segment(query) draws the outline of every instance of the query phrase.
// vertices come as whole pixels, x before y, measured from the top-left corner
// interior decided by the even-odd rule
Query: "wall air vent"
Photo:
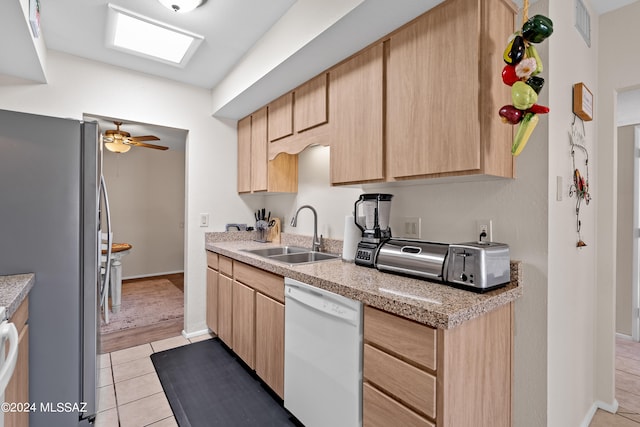
[[[591,47],[590,38],[590,32],[591,28],[590,23],[590,15],[584,4],[581,0],[576,0],[575,26],[580,34],[581,34],[587,45],[587,46]]]

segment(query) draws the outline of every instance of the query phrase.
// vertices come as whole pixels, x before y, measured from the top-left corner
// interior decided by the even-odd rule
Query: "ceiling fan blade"
[[[161,139],[157,137],[152,135],[147,135],[145,136],[136,136],[128,138],[129,140],[134,141],[156,141]]]
[[[130,141],[126,143],[129,145],[136,146],[161,150],[168,150],[168,148],[169,147],[152,144],[145,143],[133,140]]]

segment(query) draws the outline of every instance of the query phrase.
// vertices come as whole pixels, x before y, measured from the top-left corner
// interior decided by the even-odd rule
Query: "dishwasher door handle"
[[[357,311],[350,307],[346,306],[338,301],[333,300],[330,295],[326,295],[322,292],[315,291],[311,290],[303,289],[294,285],[287,285],[285,288],[285,297],[297,301],[297,302],[315,310],[333,317],[341,319],[351,324],[355,324],[359,321]]]

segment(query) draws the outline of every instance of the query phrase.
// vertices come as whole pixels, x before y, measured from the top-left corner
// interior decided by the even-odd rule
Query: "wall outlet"
[[[492,220],[488,219],[483,220],[476,220],[476,234],[475,239],[479,241],[489,241],[487,242],[493,241],[492,232]],[[485,236],[481,237],[482,233],[485,233]]]
[[[209,214],[207,213],[200,213],[199,216],[199,226],[202,227],[207,227],[209,224]]]
[[[417,217],[403,217],[402,228],[401,233],[403,237],[410,238],[414,238],[419,239],[421,236],[421,218]]]

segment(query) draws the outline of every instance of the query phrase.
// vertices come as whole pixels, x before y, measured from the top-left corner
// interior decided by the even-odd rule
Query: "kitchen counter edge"
[[[307,264],[290,265],[274,261],[243,251],[247,249],[281,246],[277,244],[268,244],[249,241],[206,241],[205,249],[275,274],[290,278],[336,293],[390,313],[410,319],[434,328],[449,329],[512,302],[521,297],[523,292],[521,280],[522,276],[521,261],[511,261],[511,283],[505,287],[482,294],[459,289],[438,283],[386,273],[373,269],[357,266],[352,262],[347,262],[340,259]]]
[[[12,275],[0,276],[0,306],[4,306],[6,310],[6,315],[8,319],[10,319],[28,295],[35,282],[35,274],[31,273]]]

